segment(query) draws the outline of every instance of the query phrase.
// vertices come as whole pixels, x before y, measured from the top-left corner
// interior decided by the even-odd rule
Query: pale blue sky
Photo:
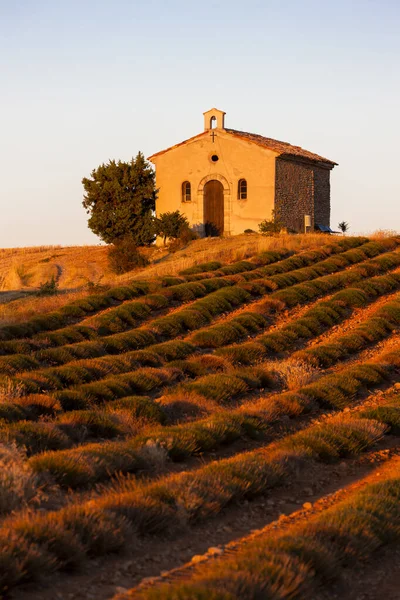
[[[0,0],[0,206],[0,247],[51,244],[74,244],[97,243],[99,239],[90,232],[82,205],[81,177],[88,176],[92,169],[111,158],[128,160],[141,149],[146,156],[203,131],[202,112],[214,106],[226,111],[226,125],[300,145],[340,163],[332,173],[332,226],[344,219],[350,222],[352,232],[366,232],[381,228],[400,229],[400,115],[400,0],[296,0],[222,0],[218,1],[164,0]]]

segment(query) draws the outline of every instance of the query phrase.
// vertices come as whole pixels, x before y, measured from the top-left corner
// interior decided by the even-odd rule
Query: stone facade
[[[275,185],[275,210],[277,218],[290,230],[297,231],[304,231],[304,215],[310,215],[313,228],[313,171],[309,166],[289,160],[276,158]]]
[[[304,216],[309,215],[311,219],[311,231],[316,224],[330,226],[330,170],[307,162],[279,157],[276,159],[275,182],[275,211],[284,226],[293,231],[304,232]]]
[[[271,218],[273,210],[279,213],[285,226],[295,231],[304,231],[304,215],[311,215],[311,231],[316,223],[329,226],[330,208],[330,194],[329,173],[336,163],[296,146],[256,134],[225,128],[225,112],[212,108],[204,114],[204,131],[176,145],[154,154],[148,158],[156,166],[156,185],[159,190],[156,205],[157,215],[178,210],[186,216],[193,229],[204,235],[211,230],[205,220],[206,189],[211,189],[207,182],[221,182],[219,197],[212,200],[218,205],[218,213],[223,215],[222,235],[242,234],[247,229],[258,231],[259,222]]]
[[[326,226],[330,226],[330,215],[331,211],[330,194],[330,170],[322,168],[314,167],[314,217],[315,223],[321,224]]]

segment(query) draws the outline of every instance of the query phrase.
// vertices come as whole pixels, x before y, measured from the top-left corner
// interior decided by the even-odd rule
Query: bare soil
[[[274,529],[304,518],[342,499],[358,481],[395,455],[400,454],[396,438],[387,435],[374,450],[359,458],[346,460],[334,465],[314,464],[295,481],[253,501],[245,501],[226,508],[224,512],[218,515],[218,520],[210,520],[203,524],[189,528],[175,536],[135,539],[135,547],[127,549],[123,555],[106,557],[88,562],[79,574],[59,574],[38,585],[21,588],[10,597],[20,600],[53,599],[68,600],[89,599],[104,600],[112,598],[115,594],[138,585],[144,579],[161,576],[168,577],[168,572],[191,561],[193,557],[206,553],[208,549],[217,547],[223,549],[236,540],[242,543],[242,538],[270,524]],[[313,504],[311,509],[302,509],[305,502]],[[235,543],[227,548],[236,548]]]

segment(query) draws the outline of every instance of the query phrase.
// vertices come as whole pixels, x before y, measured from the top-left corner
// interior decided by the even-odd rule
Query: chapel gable
[[[229,235],[242,233],[247,230],[257,231],[260,222],[277,214],[285,227],[292,231],[312,230],[320,225],[330,227],[330,172],[337,163],[295,145],[256,134],[228,128],[225,124],[225,112],[215,107],[203,113],[204,120],[202,132],[175,145],[148,157],[156,166],[156,183],[159,190],[156,206],[157,215],[178,210],[185,215],[194,230],[203,236]]]

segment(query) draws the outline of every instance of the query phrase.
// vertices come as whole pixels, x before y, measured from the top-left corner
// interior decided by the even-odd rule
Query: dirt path
[[[389,303],[397,298],[400,298],[400,293],[398,289],[396,292],[383,296],[367,305],[367,307],[355,309],[351,315],[343,322],[335,325],[326,332],[317,338],[313,338],[305,347],[310,347],[317,346],[323,343],[337,342],[342,335],[348,333],[357,328],[365,321],[374,316],[375,313]]]
[[[346,369],[353,364],[363,364],[368,361],[374,360],[379,358],[379,356],[392,351],[400,350],[400,333],[397,332],[390,335],[388,338],[384,339],[377,343],[370,346],[361,352],[353,355],[330,368],[325,370],[323,374],[328,374],[332,372],[338,373]]]
[[[360,457],[332,465],[313,464],[292,481],[251,502],[246,500],[228,507],[223,513],[218,515],[218,521],[209,520],[196,527],[192,527],[173,536],[165,537],[134,539],[134,548],[128,548],[123,556],[109,556],[88,562],[79,575],[63,574],[47,580],[43,586],[21,588],[12,598],[24,600],[44,599],[78,600],[87,599],[106,600],[118,592],[136,585],[144,578],[157,576],[186,563],[194,556],[204,554],[211,547],[222,547],[268,525],[275,528],[308,515],[310,511],[299,510],[306,501],[312,504],[311,512],[321,510],[334,501],[338,501],[348,493],[348,487],[367,475],[376,467],[384,463],[391,457],[400,453],[397,447],[398,439],[387,435],[373,450]],[[337,494],[333,498],[328,494]],[[285,521],[285,514],[290,519]]]
[[[29,295],[32,295],[32,292],[24,291],[1,291],[0,294],[0,304],[4,304],[15,300]]]
[[[310,517],[321,513],[333,506],[343,501],[351,494],[360,489],[368,483],[377,483],[384,474],[385,466],[390,464],[391,459],[400,455],[400,449],[390,444],[388,448],[371,453],[358,462],[359,471],[355,478],[355,472],[346,475],[347,482],[342,489],[337,489],[334,483],[331,490],[317,498],[313,503],[311,498],[307,504],[298,510],[291,512],[281,512],[277,520],[273,520],[260,529],[252,530],[250,534],[237,539],[227,544],[218,546],[221,554],[233,555],[238,551],[260,535],[282,533],[286,531],[293,525],[306,524]],[[209,548],[207,552],[176,568],[157,577],[144,579],[138,584],[137,589],[147,588],[162,580],[166,582],[171,581],[183,580],[191,575],[196,569],[196,565],[200,562],[218,560],[219,554],[215,552],[218,547]],[[345,600],[368,600],[370,595],[354,596],[354,592],[350,579],[352,570],[336,584],[337,592],[332,589],[326,592],[321,591],[321,594],[311,600],[336,599],[342,599],[346,583],[347,583]],[[391,557],[391,553],[387,552],[382,562],[386,564],[387,560]],[[360,576],[359,582],[362,593],[364,588],[363,582]],[[359,573],[365,573],[365,567],[359,566]],[[370,463],[370,469],[365,469],[365,460]],[[400,596],[393,596],[393,600],[398,600]],[[347,465],[354,469],[355,463]],[[394,576],[392,584],[398,580]],[[374,578],[371,572],[371,582]],[[376,596],[377,600],[383,596]],[[340,463],[342,467],[346,463]],[[398,570],[400,576],[400,564]],[[384,576],[384,571],[380,574]]]

